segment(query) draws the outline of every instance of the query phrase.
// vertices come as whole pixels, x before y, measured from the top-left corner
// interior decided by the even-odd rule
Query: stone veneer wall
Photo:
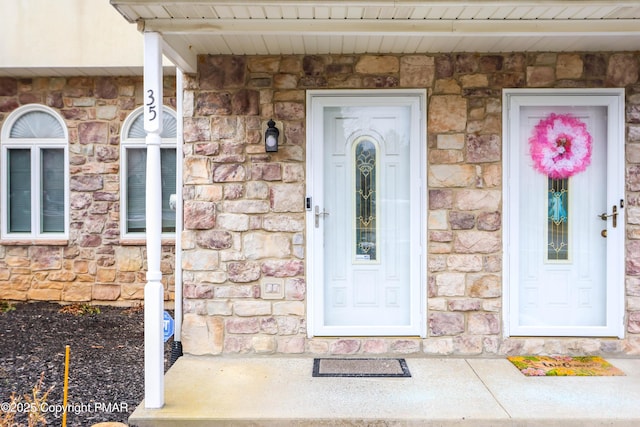
[[[142,77],[62,77],[17,79],[0,76],[0,127],[12,111],[23,105],[34,103],[50,106],[63,117],[69,132],[70,187],[70,240],[52,242],[0,241],[0,299],[103,303],[129,305],[142,302],[146,279],[146,250],[144,241],[122,243],[120,239],[120,132],[123,121],[136,108],[142,104]],[[162,268],[166,299],[173,299],[175,242],[167,242],[162,251]],[[175,108],[175,78],[167,77],[164,84],[164,103]]]
[[[186,78],[185,109],[185,231],[183,235],[185,313],[182,340],[186,352],[194,354],[282,353],[337,354],[377,354],[484,355],[514,353],[593,353],[640,354],[640,93],[638,53],[517,53],[509,54],[485,54],[309,56],[200,56],[198,75]],[[501,160],[502,88],[626,87],[627,137],[627,248],[626,315],[627,339],[538,339],[502,339],[502,250],[501,209],[502,205]],[[305,90],[330,88],[428,88],[428,97],[428,213],[428,339],[408,338],[306,338],[305,223]],[[266,121],[273,117],[281,129],[281,150],[273,155],[264,153],[263,136]],[[261,295],[261,282],[283,285],[282,295]]]

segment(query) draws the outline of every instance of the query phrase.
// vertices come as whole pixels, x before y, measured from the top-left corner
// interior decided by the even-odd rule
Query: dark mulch
[[[142,308],[99,307],[101,313],[76,315],[60,311],[61,305],[47,303],[20,303],[14,305],[15,309],[0,314],[0,403],[8,403],[12,391],[19,395],[29,394],[44,372],[44,389],[54,387],[49,396],[47,420],[49,425],[60,425],[61,414],[56,412],[62,406],[64,377],[65,346],[70,345],[70,357],[67,426],[86,426],[105,421],[125,422],[144,396],[144,313]],[[171,340],[165,344],[165,368],[169,367]],[[26,425],[26,414],[19,414],[18,420]]]

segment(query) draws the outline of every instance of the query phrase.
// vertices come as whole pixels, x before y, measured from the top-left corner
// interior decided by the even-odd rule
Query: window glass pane
[[[175,211],[170,208],[170,196],[176,194],[176,148],[165,148],[161,150],[161,165],[162,187],[162,232],[175,232]]]
[[[8,198],[7,202],[9,218],[8,219],[8,232],[31,232],[31,174],[30,149],[11,149],[7,151],[8,162],[7,180],[8,178]]]
[[[146,195],[145,191],[146,179],[146,148],[132,148],[126,150],[127,160],[127,216],[126,220],[127,228],[127,232],[145,232],[145,199]]]
[[[64,193],[65,189],[64,180],[64,149],[43,149],[41,153],[41,186],[42,190],[41,199],[41,228],[42,232],[64,232]]]
[[[127,231],[128,232],[145,232],[146,228],[145,212],[146,184],[146,148],[127,149]],[[175,211],[170,208],[170,196],[176,193],[176,148],[162,148],[161,153],[162,204],[162,232],[175,232]]]
[[[11,129],[10,136],[12,138],[63,138],[65,137],[63,128],[57,119],[50,114],[42,111],[33,111],[25,114],[16,120]]]

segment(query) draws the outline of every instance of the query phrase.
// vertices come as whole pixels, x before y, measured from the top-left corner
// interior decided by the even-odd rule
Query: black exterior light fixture
[[[275,127],[275,123],[271,118],[268,123],[267,122],[268,127],[265,132],[265,152],[278,152],[278,146],[279,130]]]

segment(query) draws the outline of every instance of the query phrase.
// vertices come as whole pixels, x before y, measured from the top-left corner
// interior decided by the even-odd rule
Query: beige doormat
[[[625,376],[624,372],[615,367],[601,357],[595,356],[583,356],[579,357],[559,356],[512,356],[507,359],[513,364],[526,376]]]
[[[314,358],[313,377],[412,377],[404,359],[387,358],[383,359],[379,358]]]

